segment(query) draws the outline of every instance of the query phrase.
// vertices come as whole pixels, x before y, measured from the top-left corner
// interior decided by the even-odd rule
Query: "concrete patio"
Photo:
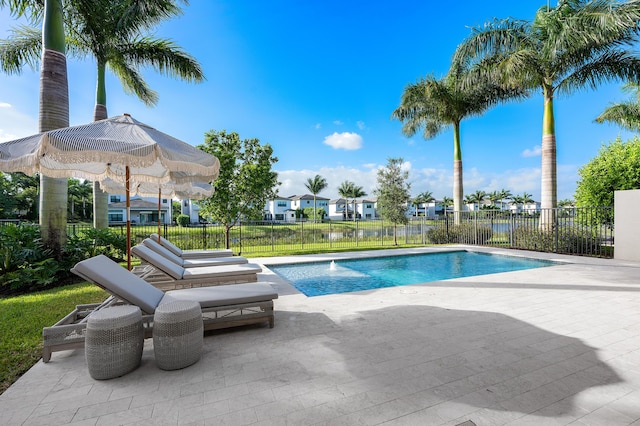
[[[191,367],[176,371],[161,371],[155,364],[151,339],[146,340],[141,367],[124,377],[105,381],[90,379],[82,350],[55,352],[49,364],[39,362],[0,397],[0,425],[374,425],[640,425],[640,263],[489,249],[468,248],[475,251],[499,252],[568,262],[551,267],[344,294],[307,298],[268,270],[259,279],[275,282],[280,296],[276,301],[276,327],[254,326],[206,334],[203,358]],[[368,255],[361,253],[250,259],[256,263],[269,264]],[[427,252],[440,250],[426,247],[402,252]]]

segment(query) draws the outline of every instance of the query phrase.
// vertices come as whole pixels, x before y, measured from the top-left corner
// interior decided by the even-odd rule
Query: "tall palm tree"
[[[417,195],[413,200],[413,202],[416,206],[416,217],[418,214],[418,208],[419,204],[425,204],[424,209],[424,213],[425,219],[427,216],[427,204],[433,202],[435,199],[432,192],[430,191],[426,191]]]
[[[133,2],[129,0],[99,1],[74,0],[69,2],[66,12],[68,45],[70,54],[77,57],[93,56],[97,64],[97,84],[94,120],[107,119],[105,78],[107,66],[114,72],[127,92],[133,93],[147,105],[156,105],[158,98],[157,93],[149,88],[139,72],[141,66],[150,66],[159,72],[185,80],[199,82],[205,77],[197,61],[168,39],[161,39],[145,36],[145,32],[151,29],[163,20],[178,15],[182,11],[175,0],[140,0]],[[21,27],[13,31],[12,37],[0,43],[0,62],[5,72],[19,72],[25,64],[37,65],[41,35],[39,30],[27,27]],[[94,227],[103,228],[108,226],[107,210],[108,206],[107,194],[95,182],[94,187]]]
[[[44,4],[39,0],[0,0],[0,7],[9,6],[11,13],[18,17],[29,13],[32,22],[36,22],[42,13],[42,64],[40,70],[39,132],[43,132],[69,126],[69,109],[67,72],[62,4],[61,0],[44,0]],[[51,178],[40,175],[40,212],[39,217],[41,234],[44,244],[52,249],[54,253],[61,255],[66,238],[67,208],[67,179],[61,178]]]
[[[492,106],[509,99],[522,97],[526,94],[519,89],[498,84],[484,74],[476,74],[474,84],[465,84],[469,78],[467,68],[463,65],[454,63],[445,77],[439,80],[432,76],[428,76],[406,86],[402,95],[400,106],[392,113],[392,117],[403,122],[402,132],[407,136],[413,136],[423,127],[423,139],[431,139],[450,127],[453,127],[454,157],[453,189],[454,211],[461,212],[463,199],[463,174],[460,132],[461,121],[466,118],[479,115]],[[456,214],[455,222],[459,224],[459,218]]]
[[[541,90],[543,97],[542,169],[541,204],[542,210],[555,208],[557,204],[556,140],[555,133],[554,98],[559,95],[567,95],[586,87],[594,89],[601,83],[617,79],[625,81],[638,81],[640,77],[640,60],[630,49],[640,31],[640,1],[600,0],[596,1],[574,0],[559,0],[555,9],[544,6],[538,10],[532,22],[510,19],[496,20],[473,29],[471,34],[458,48],[454,56],[454,62],[470,65],[481,74],[488,74],[506,84],[517,85],[530,90]],[[553,223],[553,216],[542,215],[539,228],[549,230]]]
[[[595,120],[596,122],[601,123],[610,122],[630,131],[640,132],[640,84],[634,83],[626,83],[623,87],[624,92],[634,93],[634,100],[615,103],[607,107]]]
[[[328,185],[326,179],[321,176],[317,174],[314,178],[308,178],[306,184],[305,182],[305,187],[313,194],[314,200],[314,223],[317,219],[316,208],[316,198],[317,194],[326,189]]]

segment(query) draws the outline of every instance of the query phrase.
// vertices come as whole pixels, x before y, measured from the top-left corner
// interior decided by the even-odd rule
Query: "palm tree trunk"
[[[543,128],[542,145],[541,184],[541,203],[540,230],[547,231],[551,231],[554,223],[553,210],[557,205],[557,180],[556,157],[556,145],[553,100],[553,89],[545,87],[544,94]]]
[[[93,185],[93,220],[94,228],[99,229],[103,229],[108,228],[108,193],[102,190],[97,180]],[[97,87],[96,94],[96,104],[94,110],[94,122],[108,118],[106,103],[105,68],[105,64],[101,62],[98,65]]]
[[[43,49],[40,79],[39,132],[43,132],[69,126],[69,105],[67,71],[62,14],[62,8],[60,0],[46,0],[43,25]],[[66,240],[66,235],[68,187],[66,178],[51,178],[40,174],[40,221],[41,235],[46,246],[52,249],[59,257]]]
[[[461,149],[460,140],[460,123],[456,122],[454,125],[454,166],[453,189],[454,215],[454,223],[457,225],[461,223],[460,213],[462,211],[463,195],[463,170]]]

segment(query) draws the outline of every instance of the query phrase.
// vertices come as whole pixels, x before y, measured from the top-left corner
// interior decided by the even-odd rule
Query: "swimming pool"
[[[412,284],[471,276],[529,269],[550,266],[556,263],[550,261],[463,251],[392,256],[361,259],[348,259],[331,262],[317,262],[268,266],[271,270],[294,285],[299,291],[308,296],[314,296],[349,292]]]

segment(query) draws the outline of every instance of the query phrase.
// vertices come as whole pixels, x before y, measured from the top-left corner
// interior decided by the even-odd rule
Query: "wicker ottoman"
[[[92,378],[100,380],[113,378],[122,376],[137,368],[141,362],[144,340],[144,333],[140,308],[136,306],[124,305],[102,309],[92,313],[88,318],[85,339],[85,353],[87,365]]]
[[[203,324],[201,307],[198,302],[176,300],[159,306],[154,312],[153,339],[155,357],[158,367],[164,370],[173,370],[183,368],[193,364],[201,358],[203,344]]]

